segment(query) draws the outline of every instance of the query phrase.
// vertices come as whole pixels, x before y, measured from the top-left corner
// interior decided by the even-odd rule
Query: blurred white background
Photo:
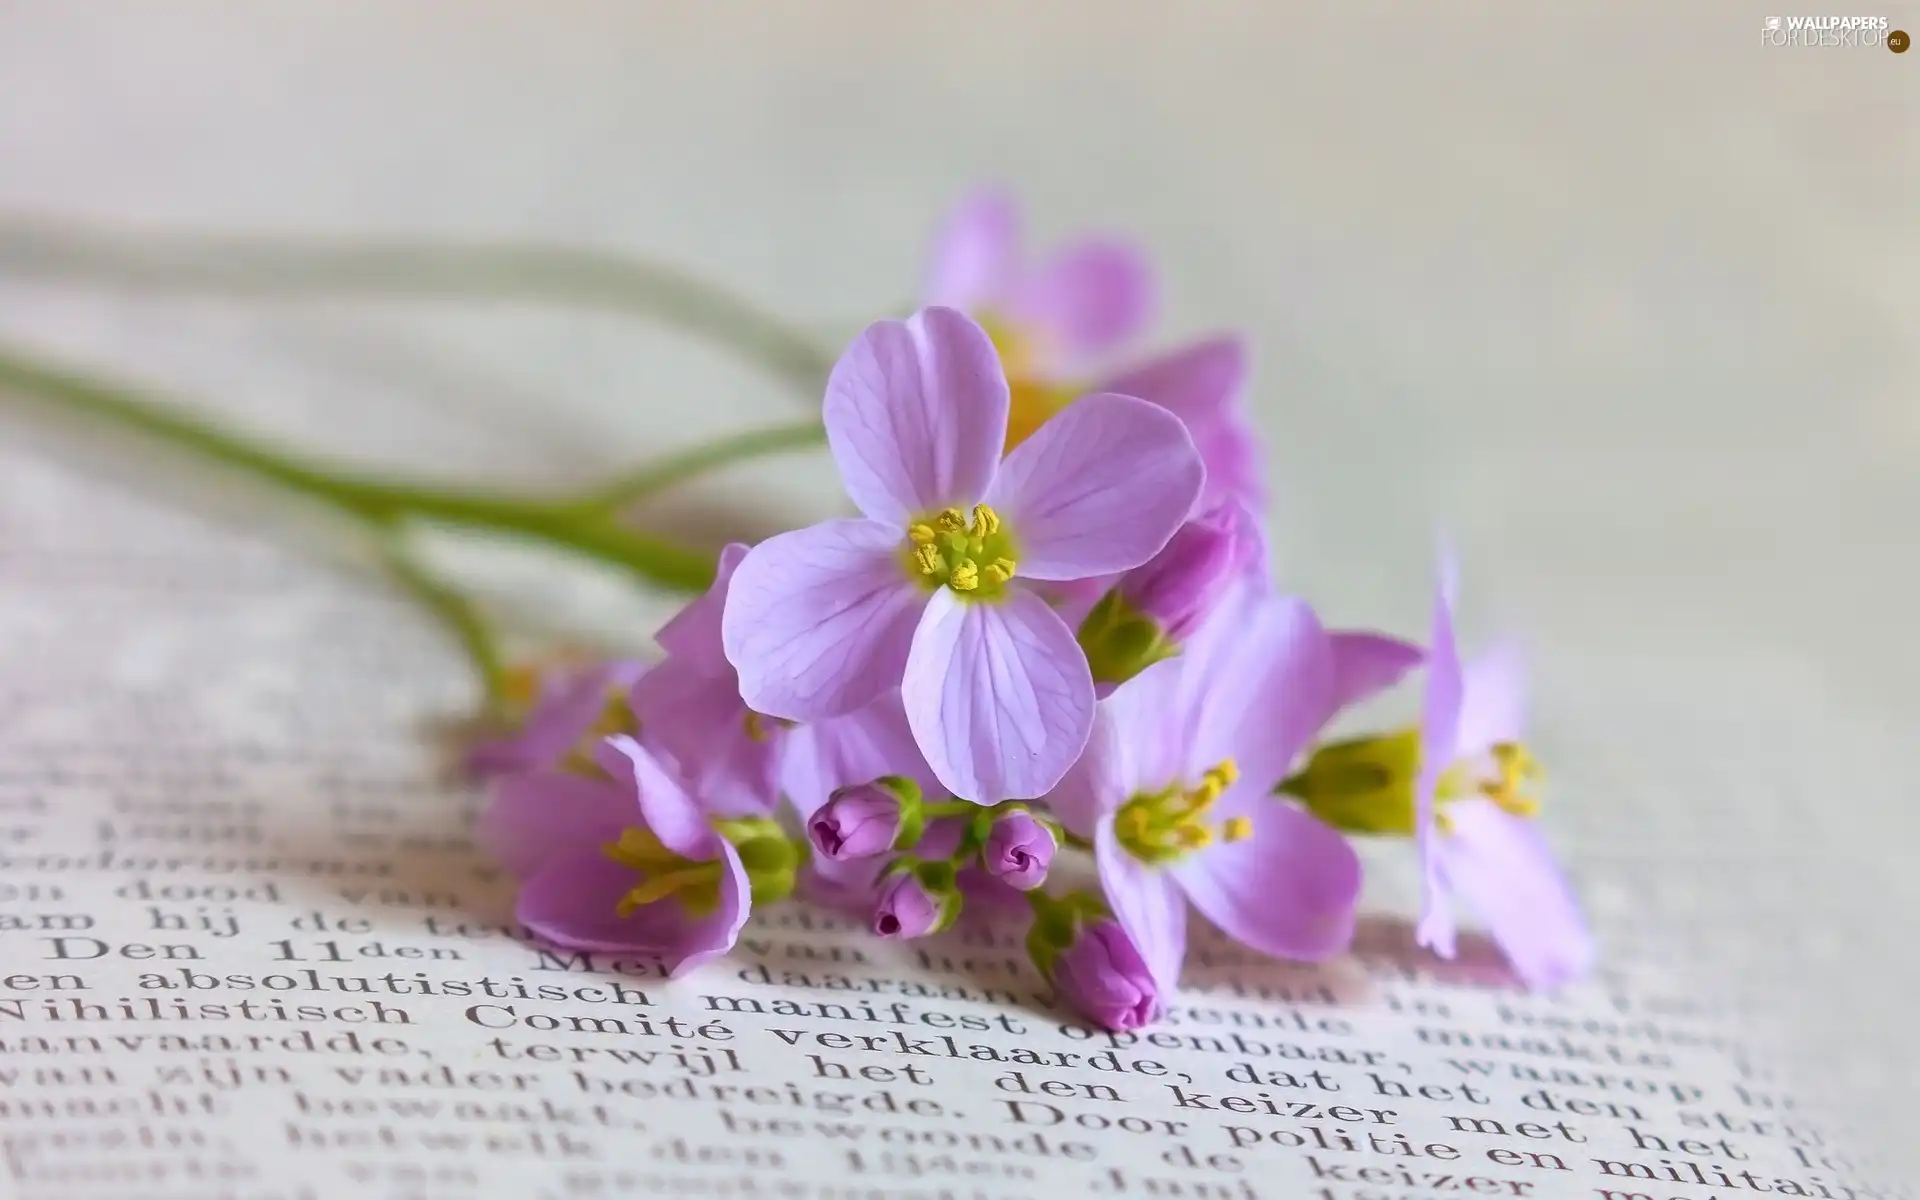
[[[631,252],[685,265],[838,338],[913,297],[930,223],[970,183],[997,178],[1023,193],[1041,235],[1089,225],[1138,234],[1159,253],[1169,295],[1164,337],[1237,325],[1258,348],[1255,405],[1271,451],[1282,571],[1338,622],[1420,630],[1437,526],[1463,550],[1472,629],[1515,628],[1537,648],[1554,831],[1565,840],[1622,970],[1671,932],[1689,984],[1768,1007],[1816,1080],[1858,1097],[1905,1094],[1915,1040],[1899,1003],[1918,983],[1906,939],[1916,901],[1913,735],[1920,726],[1920,390],[1920,52],[1763,46],[1763,8],[1748,4],[1464,5],[1090,2],[524,3],[407,2],[92,4],[14,0],[0,8],[0,217],[75,220],[148,231],[527,240]],[[801,402],[719,352],[610,316],[517,308],[178,299],[25,278],[0,257],[0,329],[10,340],[207,399],[253,424],[366,458],[456,477],[562,482],[741,424],[804,412]],[[691,501],[798,521],[835,502],[822,459],[793,457],[713,483]],[[1920,32],[1920,5],[1860,9]]]

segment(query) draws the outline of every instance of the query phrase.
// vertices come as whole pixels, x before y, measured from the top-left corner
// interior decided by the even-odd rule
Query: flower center
[[[971,523],[958,508],[949,508],[909,525],[905,556],[908,572],[931,590],[944,584],[966,599],[992,600],[1000,598],[1017,570],[1013,538],[1005,532],[995,511],[983,503],[974,506]]]
[[[1436,798],[1444,802],[1475,795],[1486,798],[1511,815],[1522,818],[1538,816],[1540,805],[1531,788],[1541,777],[1540,766],[1523,744],[1516,743],[1498,743],[1487,753],[1493,769],[1489,776],[1483,763],[1465,762],[1455,764],[1440,778]],[[1438,814],[1444,820],[1445,812],[1443,807]]]
[[[639,723],[630,706],[630,695],[625,688],[610,687],[601,707],[593,722],[581,735],[562,762],[563,770],[599,779],[605,774],[594,758],[593,749],[607,738],[620,735],[638,736]]]
[[[718,860],[698,862],[687,859],[666,848],[650,830],[643,827],[629,827],[622,830],[618,840],[603,846],[603,853],[613,861],[636,872],[641,878],[616,904],[616,916],[629,917],[637,909],[674,896],[690,916],[704,916],[717,909],[724,864]]]
[[[743,714],[742,725],[745,735],[750,742],[763,743],[775,734],[793,727],[797,723],[786,719],[769,717],[748,708]]]
[[[1120,844],[1138,859],[1154,866],[1169,863],[1221,841],[1233,843],[1252,835],[1251,819],[1241,815],[1215,825],[1204,819],[1222,793],[1238,779],[1237,764],[1229,757],[1204,772],[1199,784],[1190,788],[1177,784],[1155,793],[1136,793],[1121,806],[1115,815],[1115,830]]]
[[[1392,734],[1332,742],[1320,747],[1302,770],[1279,785],[1277,792],[1298,798],[1314,814],[1343,832],[1407,837],[1415,831],[1414,788],[1419,766],[1420,747],[1418,730],[1409,729]],[[1503,742],[1490,748],[1486,754],[1454,762],[1438,779],[1435,791],[1437,825],[1443,831],[1449,830],[1446,805],[1473,796],[1487,799],[1514,816],[1531,819],[1540,809],[1530,789],[1540,776],[1538,765],[1523,745]]]
[[[1039,355],[1031,338],[1021,333],[1013,325],[991,318],[980,321],[997,350],[1009,383],[1010,408],[1003,454],[1011,451],[1080,395],[1084,389],[1047,380],[1038,369]]]

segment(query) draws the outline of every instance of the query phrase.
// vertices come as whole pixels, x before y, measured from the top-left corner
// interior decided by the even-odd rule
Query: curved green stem
[[[36,398],[58,408],[136,432],[203,459],[219,462],[328,505],[363,522],[385,524],[406,516],[513,533],[546,542],[624,568],[645,579],[676,588],[699,591],[713,581],[715,557],[603,520],[585,518],[570,505],[452,489],[399,484],[328,469],[188,416],[169,403],[0,345],[0,389]]]
[[[392,577],[436,616],[458,642],[482,682],[487,710],[496,711],[508,700],[508,669],[491,625],[471,600],[430,573],[405,547],[396,532],[382,541],[382,559]]]
[[[742,432],[639,467],[593,491],[575,506],[583,514],[602,514],[618,510],[629,504],[703,472],[742,459],[814,446],[825,442],[825,427],[816,420],[803,423],[793,423]]]
[[[221,293],[319,294],[341,292],[402,297],[536,299],[646,316],[737,349],[816,401],[834,357],[813,336],[721,289],[673,268],[633,257],[554,246],[469,243],[301,242],[259,237],[126,235],[18,218],[0,218],[0,260],[10,277],[102,279],[125,285]]]

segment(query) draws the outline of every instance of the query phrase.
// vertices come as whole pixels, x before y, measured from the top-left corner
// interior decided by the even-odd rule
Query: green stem
[[[746,431],[637,468],[593,491],[575,507],[584,515],[608,513],[713,468],[747,458],[814,446],[826,440],[824,428],[817,420]]]
[[[386,524],[404,516],[520,534],[625,568],[642,578],[673,587],[697,591],[712,582],[715,558],[603,520],[585,519],[567,504],[504,497],[487,493],[399,484],[329,470],[183,414],[169,403],[116,384],[109,384],[0,344],[0,390],[10,390],[168,444],[203,459],[215,461],[322,502],[363,522]]]
[[[506,701],[508,671],[493,629],[479,609],[466,597],[431,574],[408,552],[396,534],[382,542],[383,560],[393,578],[434,614],[454,637],[470,661],[484,688],[486,707],[496,712]]]
[[[811,335],[723,290],[668,266],[627,256],[551,246],[468,243],[295,242],[259,237],[178,236],[160,237],[113,234],[47,222],[0,218],[0,258],[9,277],[102,279],[156,288],[225,293],[319,294],[345,292],[402,297],[536,299],[646,316],[739,350],[816,402],[833,358]]]

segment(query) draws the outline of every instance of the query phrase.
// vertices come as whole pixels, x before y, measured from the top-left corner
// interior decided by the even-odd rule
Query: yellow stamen
[[[985,504],[975,504],[973,511],[973,531],[978,535],[983,537],[995,535],[1000,531],[1000,521],[993,509]]]
[[[972,561],[963,561],[954,567],[949,578],[949,584],[954,590],[966,592],[977,589],[980,581],[978,569]]]
[[[1237,816],[1227,820],[1222,827],[1222,836],[1224,841],[1231,844],[1245,840],[1252,835],[1253,827],[1251,819],[1245,816]]]
[[[1176,831],[1176,838],[1182,848],[1190,850],[1204,849],[1214,841],[1214,832],[1210,827],[1195,824],[1177,826]]]
[[[920,573],[927,576],[940,575],[945,569],[945,562],[937,548],[930,544],[922,544],[913,553],[913,559]]]
[[[1121,843],[1138,859],[1154,865],[1172,862],[1222,841],[1240,841],[1252,834],[1251,818],[1238,815],[1216,826],[1202,819],[1238,777],[1236,766],[1228,759],[1203,772],[1199,783],[1189,788],[1174,786],[1158,792],[1135,794],[1117,812],[1115,830]]]
[[[1229,757],[1222,760],[1208,771],[1208,775],[1219,779],[1222,788],[1228,787],[1237,782],[1240,776],[1235,759]]]
[[[917,523],[910,526],[908,532],[909,540],[917,546],[925,546],[933,542],[936,536],[936,532],[932,526],[924,523]]]
[[[966,520],[964,514],[956,508],[947,508],[938,514],[935,520],[938,528],[943,531],[950,533],[961,532],[966,529]]]
[[[1502,743],[1492,747],[1491,754],[1498,774],[1496,779],[1481,782],[1477,791],[1511,814],[1523,818],[1535,817],[1539,811],[1539,803],[1529,790],[1531,784],[1540,778],[1541,773],[1537,763],[1523,745],[1516,743]]]
[[[696,911],[709,905],[699,893],[717,883],[721,877],[722,865],[717,862],[691,863],[677,869],[650,876],[624,894],[616,904],[616,914],[623,918],[629,916],[638,908],[653,904],[672,896],[680,896],[689,910]]]
[[[1017,569],[1017,564],[1009,558],[1002,557],[997,559],[986,568],[986,574],[989,579],[996,583],[1004,584],[1012,579]]]

